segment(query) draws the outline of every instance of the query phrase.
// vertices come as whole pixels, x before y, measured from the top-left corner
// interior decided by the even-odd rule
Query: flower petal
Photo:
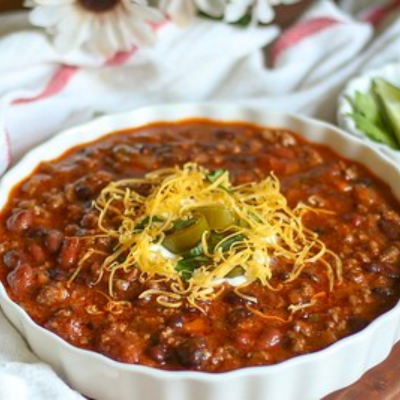
[[[43,27],[50,27],[58,23],[62,19],[65,14],[66,10],[66,6],[48,7],[43,6],[39,6],[31,11],[29,15],[29,19],[32,24],[36,26]]]
[[[275,13],[273,8],[270,3],[269,0],[258,0],[256,4],[253,9],[253,20],[254,22],[259,21],[262,23],[267,24],[271,22],[274,18],[275,17]]]
[[[233,23],[238,21],[247,14],[249,8],[253,1],[251,0],[233,0],[227,5],[226,9],[224,19],[226,22]]]
[[[195,2],[199,9],[205,13],[213,17],[217,18],[223,16],[226,6],[226,1],[224,0],[195,0]]]
[[[156,41],[156,35],[151,27],[146,23],[138,19],[130,19],[129,22],[130,26],[130,30],[136,44],[146,47],[149,47],[154,45]]]
[[[76,0],[34,0],[32,1],[38,5],[49,6],[56,6],[61,5],[72,4],[76,2]]]
[[[103,56],[110,57],[114,55],[120,50],[122,49],[122,44],[119,39],[119,36],[117,32],[119,22],[114,12],[106,17],[102,22],[98,38],[92,35],[92,40],[97,40],[101,41],[102,45],[100,46]]]
[[[64,16],[63,20],[55,27],[56,31],[55,46],[62,51],[68,52],[80,47],[90,36],[91,16],[89,13],[71,12],[71,9],[68,14]]]
[[[116,11],[116,17],[119,23],[116,28],[116,33],[118,37],[119,45],[119,50],[126,51],[131,50],[133,43],[133,39],[131,33],[129,22],[129,15],[126,15],[122,8],[118,8]]]
[[[193,0],[165,0],[160,5],[165,13],[166,13],[175,24],[179,26],[184,27],[188,26],[193,20],[196,14],[196,7]]]

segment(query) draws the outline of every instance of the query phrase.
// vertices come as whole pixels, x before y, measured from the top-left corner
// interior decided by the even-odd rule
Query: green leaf
[[[384,116],[384,120],[390,128],[394,134],[397,139],[398,143],[400,143],[400,88],[399,88],[384,80],[379,78],[375,78],[373,82],[373,88],[378,98],[380,107]]]
[[[395,149],[400,148],[390,128],[385,125],[384,118],[378,101],[374,92],[370,90],[370,91],[366,93],[356,92],[354,98],[348,98],[348,100],[352,106],[353,112],[347,115],[355,121],[357,129],[363,132],[371,139],[377,142],[385,144]]]
[[[371,139],[377,142],[385,144],[389,146],[394,149],[398,149],[399,147],[396,141],[392,135],[389,135],[387,131],[380,128],[372,122],[366,117],[360,114],[353,113],[348,115],[353,118],[356,124],[357,128],[363,132]]]

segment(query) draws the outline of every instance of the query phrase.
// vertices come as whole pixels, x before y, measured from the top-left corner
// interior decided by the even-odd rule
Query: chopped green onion
[[[218,179],[225,173],[226,173],[226,170],[222,168],[220,168],[210,173],[207,177],[208,180],[212,183],[213,183]]]

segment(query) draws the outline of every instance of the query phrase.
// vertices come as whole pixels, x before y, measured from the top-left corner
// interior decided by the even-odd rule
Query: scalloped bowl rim
[[[98,139],[108,134],[147,124],[140,122],[133,122],[138,115],[143,115],[139,120],[148,119],[148,115],[153,116],[148,123],[176,121],[197,118],[203,118],[220,121],[247,122],[262,126],[268,126],[253,120],[255,115],[266,114],[296,124],[303,124],[329,131],[342,138],[351,145],[357,146],[363,150],[372,152],[385,164],[400,176],[400,169],[388,157],[377,152],[371,145],[356,137],[351,136],[339,129],[327,123],[302,116],[274,111],[265,111],[260,108],[236,106],[218,103],[208,103],[204,104],[177,104],[146,107],[123,113],[100,117],[88,123],[66,130],[30,151],[0,179],[0,210],[2,210],[8,200],[10,192],[20,181],[29,176],[40,162],[55,159],[70,149]],[[236,370],[218,373],[195,371],[168,371],[146,366],[121,363],[98,353],[73,346],[55,334],[35,323],[24,309],[10,299],[3,284],[0,282],[0,303],[9,319],[22,325],[23,329],[18,329],[26,339],[25,329],[31,329],[34,335],[39,334],[49,341],[74,354],[103,364],[114,369],[135,373],[142,373],[159,379],[178,380],[187,379],[203,382],[220,382],[242,377],[265,375],[270,374],[283,373],[291,367],[301,366],[327,359],[342,349],[352,348],[353,343],[373,337],[388,320],[400,320],[400,303],[374,320],[363,330],[340,340],[326,348],[313,353],[298,356],[276,364],[271,365],[241,368]],[[390,347],[398,340],[400,333],[396,331]],[[67,140],[78,137],[82,138],[71,145]],[[92,133],[100,128],[104,133]],[[86,137],[82,135],[82,131],[89,132]],[[57,149],[54,154],[48,149]],[[400,190],[395,196],[400,199]],[[269,126],[279,127],[275,123]],[[153,115],[161,115],[158,119]],[[296,132],[302,136],[304,132]],[[363,374],[370,367],[363,370]],[[16,314],[10,317],[11,312]],[[337,389],[344,387],[339,385]]]

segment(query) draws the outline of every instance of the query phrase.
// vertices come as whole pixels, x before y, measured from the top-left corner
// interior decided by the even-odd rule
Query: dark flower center
[[[120,4],[120,0],[78,0],[78,3],[85,9],[92,12],[99,13],[106,12],[112,10],[119,2]]]

